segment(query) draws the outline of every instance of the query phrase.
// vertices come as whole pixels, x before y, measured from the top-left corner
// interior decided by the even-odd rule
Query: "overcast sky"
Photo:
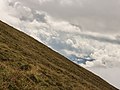
[[[87,30],[99,32],[105,33],[103,32],[106,31],[106,33],[120,33],[120,24],[119,26],[120,18],[120,0],[34,0],[17,0],[24,2],[24,4],[32,8],[33,9],[42,10],[47,12],[52,16],[57,18],[66,20],[70,21],[70,22],[80,26],[82,29]],[[29,3],[27,2],[29,1]]]

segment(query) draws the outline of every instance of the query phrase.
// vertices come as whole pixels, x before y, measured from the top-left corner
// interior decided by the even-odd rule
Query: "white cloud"
[[[73,3],[73,1],[71,0],[60,0],[60,4],[63,5],[72,5]]]
[[[77,5],[82,6],[83,6],[83,3],[87,1],[85,0],[58,0],[60,5],[65,6],[69,6],[76,5],[79,6]]]
[[[39,3],[41,4],[52,1],[54,0],[39,0]]]

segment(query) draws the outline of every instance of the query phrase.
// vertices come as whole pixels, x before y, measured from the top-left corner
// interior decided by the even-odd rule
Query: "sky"
[[[120,78],[118,78],[120,74],[120,25],[119,27],[120,15],[119,9],[120,7],[120,1],[118,0],[64,0],[0,0],[0,20],[1,20],[13,26],[23,32],[33,37],[39,41],[43,43],[54,50],[58,52],[77,64],[84,67],[89,70],[98,75],[110,83],[118,88],[120,88]],[[87,56],[94,59],[93,61],[86,61],[84,62],[79,58]]]
[[[76,24],[80,26],[85,30],[97,31],[98,32],[104,33],[105,30],[106,32],[107,33],[120,33],[119,27],[120,28],[119,24],[120,18],[119,19],[120,13],[119,11],[120,7],[120,1],[118,0],[115,1],[115,0],[82,0],[35,0],[34,2],[31,0],[19,0],[25,3],[23,4],[26,5],[32,8],[33,9],[46,11],[47,12],[54,17],[56,17],[65,20],[70,21],[72,23]],[[29,4],[27,3],[28,1],[30,2]]]

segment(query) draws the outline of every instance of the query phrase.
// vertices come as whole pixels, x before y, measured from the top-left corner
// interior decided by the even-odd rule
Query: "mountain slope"
[[[0,20],[0,90],[48,90],[117,90],[117,89],[106,82],[99,77],[79,66],[73,63],[64,57],[57,53],[52,50],[34,39],[27,35],[2,22]]]

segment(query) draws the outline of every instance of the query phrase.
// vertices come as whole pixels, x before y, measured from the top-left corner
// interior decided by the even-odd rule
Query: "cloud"
[[[80,28],[75,25],[68,23],[70,22],[65,21],[57,20],[48,15],[47,12],[34,10],[30,8],[23,5],[23,3],[16,1],[16,2],[9,2],[6,0],[5,1],[1,1],[1,10],[3,13],[3,15],[1,13],[1,16],[3,16],[5,13],[7,17],[7,19],[3,17],[0,18],[4,20],[5,20],[9,23],[20,29],[30,35],[42,42],[54,49],[58,51],[62,54],[63,54],[69,58],[71,55],[75,54],[76,58],[79,57],[81,57],[85,55],[90,55],[98,61],[98,57],[102,57],[103,58],[99,58],[99,60],[105,59],[108,60],[110,56],[111,59],[115,59],[119,58],[119,51],[118,52],[120,41],[118,40],[119,38],[119,36],[114,37],[114,36],[103,35],[98,33],[84,32],[80,30]],[[109,50],[111,50],[111,55],[109,55]],[[11,21],[7,21],[11,19],[14,19]],[[103,54],[103,56],[98,56],[99,54],[101,55]],[[118,53],[118,54],[114,54],[115,52]],[[4,11],[4,10],[8,10],[9,11]],[[113,47],[114,49],[110,48]],[[10,3],[11,3],[13,4],[11,5]],[[104,56],[105,53],[106,56]],[[17,21],[17,26],[16,24]],[[106,45],[107,43],[107,47]]]
[[[115,44],[116,44],[120,45],[119,36],[113,37],[108,36],[110,35],[104,35],[100,34],[102,35],[96,33],[92,34],[94,33],[87,34],[89,33],[81,33],[83,34],[79,34],[83,37],[89,39],[96,40],[100,42],[110,43]]]
[[[15,2],[15,1],[23,3],[24,5],[36,10],[43,10],[47,12],[53,16],[62,19],[67,20],[73,23],[75,23],[83,27],[84,30],[97,32],[104,33],[105,30],[106,32],[107,33],[118,33],[120,32],[119,27],[120,29],[119,21],[119,17],[120,15],[119,10],[120,6],[119,4],[119,0],[113,1],[115,0],[97,0],[99,1],[94,0],[88,1],[90,0],[33,0],[10,0],[11,2]]]
[[[86,68],[105,68],[103,69],[109,68],[107,69],[114,68],[120,68],[120,43],[119,34],[117,35],[111,36],[113,35],[104,35],[99,33],[95,33],[88,31],[83,31],[76,25],[71,23],[64,20],[59,20],[55,18],[54,18],[44,11],[34,9],[25,5],[25,3],[19,1],[19,0],[12,1],[5,0],[1,0],[0,3],[0,12],[2,12],[0,15],[0,19],[10,24],[24,32],[50,47],[71,60],[76,63]],[[81,57],[88,56],[88,55],[95,60],[90,62],[91,61],[86,61],[85,64],[81,61],[79,61]],[[38,2],[38,0],[35,1]],[[45,2],[44,0],[42,1]]]
[[[39,0],[40,4],[41,3],[52,1],[53,0]]]
[[[80,6],[81,2],[86,1],[84,0],[39,0],[40,4],[46,3],[49,2],[55,2],[60,5],[63,6],[65,5],[70,6],[75,4],[79,4]]]
[[[73,5],[74,1],[72,0],[60,0],[60,4],[63,6],[66,5],[70,6],[68,5]]]
[[[84,32],[80,30],[80,28],[66,21],[57,20],[48,15],[47,12],[34,10],[30,8],[25,6],[20,2],[16,1],[17,2],[12,2],[12,6],[7,0],[5,2],[1,1],[3,10],[9,10],[7,11],[0,11],[5,12],[2,14],[7,14],[4,16],[7,16],[7,19],[3,17],[2,19],[6,21],[16,27],[20,29],[24,32],[47,45],[53,49],[57,51],[70,59],[72,58],[73,61],[81,65],[83,64],[76,61],[75,60],[77,60],[77,58],[83,57],[87,55],[89,55],[96,60],[92,62],[87,61],[85,66],[89,67],[100,66],[105,66],[107,67],[116,66],[116,63],[120,63],[118,59],[120,56],[119,57],[120,52],[119,47],[120,49],[120,42],[118,34],[117,36],[103,35],[98,33]],[[11,21],[8,20],[12,19],[11,20]]]

